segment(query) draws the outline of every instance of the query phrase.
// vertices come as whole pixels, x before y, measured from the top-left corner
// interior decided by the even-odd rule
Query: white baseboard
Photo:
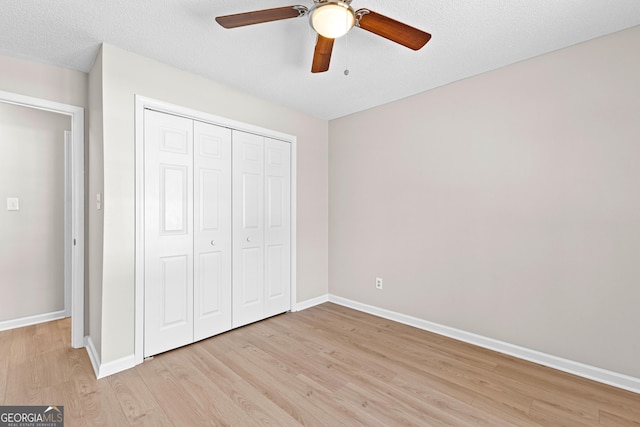
[[[640,394],[640,378],[633,377],[544,353],[504,342],[410,316],[329,294],[328,301],[360,311],[408,325],[431,332],[502,353],[599,382]]]
[[[101,363],[100,357],[91,338],[92,337],[85,337],[85,346],[90,359],[97,379],[103,378],[125,370],[135,366],[134,355],[126,356],[108,363]]]
[[[10,320],[0,321],[0,331],[3,331],[23,327],[55,320],[61,319],[67,317],[65,310],[59,311],[30,316]]]
[[[103,363],[100,367],[99,373],[97,377],[98,379],[106,377],[128,369],[133,368],[136,364],[135,365],[134,355],[130,355],[115,360],[107,363]]]
[[[98,379],[98,375],[100,366],[100,357],[90,336],[85,336],[85,346],[95,374]]]
[[[293,306],[291,312],[301,311],[312,307],[329,301],[329,296],[330,295],[326,294],[321,296],[307,300],[302,302],[296,303],[294,307]]]

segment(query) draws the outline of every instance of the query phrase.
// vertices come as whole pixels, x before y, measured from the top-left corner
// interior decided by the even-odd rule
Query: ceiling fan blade
[[[318,37],[314,52],[312,67],[312,73],[316,73],[323,72],[327,71],[329,68],[333,45],[334,43],[334,39],[324,37],[318,34]]]
[[[392,41],[414,50],[418,50],[424,46],[431,38],[430,34],[418,29],[375,12],[368,9],[360,9],[356,12],[357,22],[357,26]]]
[[[293,6],[290,6],[268,9],[249,12],[217,17],[215,19],[220,25],[227,29],[256,24],[298,17],[306,15],[308,12],[308,8],[300,5]]]

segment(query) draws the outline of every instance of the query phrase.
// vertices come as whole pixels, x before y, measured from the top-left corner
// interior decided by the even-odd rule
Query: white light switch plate
[[[7,198],[7,210],[10,211],[18,211],[19,209],[19,198]]]

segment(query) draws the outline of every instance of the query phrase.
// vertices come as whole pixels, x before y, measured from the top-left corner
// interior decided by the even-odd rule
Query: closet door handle
[[[249,235],[246,239],[247,242],[251,242],[251,238]]]
[[[210,246],[215,246],[216,243],[215,240],[211,240],[210,244],[212,245]]]

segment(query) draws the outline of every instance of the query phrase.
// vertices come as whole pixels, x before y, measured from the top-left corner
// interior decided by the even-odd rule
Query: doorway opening
[[[56,114],[42,117],[65,116],[63,122],[70,123],[70,132],[63,132],[61,147],[55,147],[51,155],[62,157],[62,186],[61,195],[47,190],[38,193],[38,185],[32,185],[30,190],[20,190],[15,194],[6,194],[0,202],[0,207],[19,215],[20,208],[20,191],[32,191],[31,200],[39,199],[40,207],[31,210],[36,220],[29,223],[36,227],[40,224],[45,232],[52,232],[45,210],[48,198],[56,197],[55,203],[62,205],[61,214],[53,213],[51,215],[62,215],[63,253],[63,265],[55,267],[64,271],[64,309],[47,314],[22,317],[18,319],[0,322],[3,330],[54,319],[52,316],[64,317],[71,316],[71,343],[74,348],[84,347],[84,108],[7,92],[0,91],[0,106],[6,108],[12,105],[26,108],[24,116],[29,116],[28,112],[50,112]],[[23,247],[10,248],[11,251],[24,251],[16,258],[24,260],[24,264],[16,268],[29,269],[29,247],[36,248],[38,244],[37,237],[32,243],[26,242]],[[46,153],[30,153],[21,149],[20,144],[13,144],[14,148],[20,148],[16,154],[22,157],[28,157],[32,154],[34,159],[48,155]],[[47,296],[45,291],[45,295],[32,295],[33,300]],[[23,175],[25,181],[29,181],[29,174]],[[25,215],[28,207],[23,204]],[[58,258],[50,257],[52,261]]]

